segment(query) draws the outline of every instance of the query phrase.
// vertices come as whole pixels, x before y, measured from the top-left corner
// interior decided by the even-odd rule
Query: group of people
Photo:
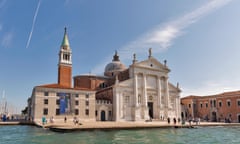
[[[48,121],[47,120],[45,116],[43,116],[42,119],[42,123],[43,125],[47,124]],[[79,123],[79,119],[76,117],[74,117],[73,120],[73,122],[75,125]],[[54,118],[52,117],[54,116],[50,117],[49,121],[51,122],[49,123],[54,123]],[[67,121],[67,117],[65,115],[64,119],[64,123],[68,122]]]
[[[200,118],[194,118],[196,119],[192,118],[189,118],[188,123],[189,121],[189,125],[192,125],[192,121],[194,123],[195,121],[196,125],[198,125],[200,124]],[[179,117],[178,119],[174,118],[173,119],[173,123],[176,124],[181,122],[181,120]],[[167,121],[169,125],[171,122],[171,120],[168,116]],[[182,125],[186,124],[185,123],[185,121],[183,118],[182,120]]]
[[[48,124],[46,123],[48,122],[45,116],[43,116],[42,119],[42,125]],[[52,115],[49,120],[50,123],[54,123],[54,119]]]
[[[225,123],[231,123],[232,121],[231,117],[223,119],[225,120]]]
[[[173,122],[175,125],[178,121],[179,124],[181,120],[180,118],[176,119],[174,116],[173,121]],[[169,125],[171,121],[171,120],[168,116],[167,121]]]
[[[189,125],[191,125],[192,121],[194,123],[195,121],[196,125],[199,125],[201,120],[199,119],[201,118],[194,118],[196,119],[192,118],[189,118],[188,123],[189,121]]]
[[[78,118],[76,117],[74,117],[73,122],[76,126],[79,122]]]

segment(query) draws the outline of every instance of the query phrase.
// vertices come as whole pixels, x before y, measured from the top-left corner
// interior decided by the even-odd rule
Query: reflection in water
[[[82,131],[70,133],[57,133],[46,130],[39,128],[28,126],[0,126],[0,144],[48,144],[56,143],[73,144],[113,144],[123,144],[127,143],[134,144],[157,143],[185,144],[188,143],[217,143],[221,144],[230,143],[236,143],[236,144],[240,142],[240,138],[238,134],[240,130],[240,127],[199,127],[196,129],[190,129],[186,128],[180,129],[169,128],[169,129],[160,128],[133,130],[116,130],[102,131],[98,130],[90,131]]]

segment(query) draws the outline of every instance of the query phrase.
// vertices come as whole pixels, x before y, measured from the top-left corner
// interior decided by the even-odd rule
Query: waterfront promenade
[[[43,125],[39,123],[37,125],[41,127],[48,128],[51,130],[56,131],[72,131],[91,130],[105,130],[124,129],[134,129],[153,128],[195,128],[199,126],[203,127],[204,126],[240,126],[240,123],[228,123],[208,122],[202,122],[199,124],[193,123],[190,125],[189,123],[183,124],[179,123],[175,124],[172,123],[168,124],[167,122],[163,121],[142,122],[112,122],[108,121],[106,122],[81,122],[77,124],[72,123],[74,122],[69,122],[63,123],[65,122],[60,122],[50,123]]]
[[[142,122],[131,122],[133,121],[127,122],[119,122],[107,121],[103,122],[99,121],[95,122],[86,122],[84,121],[77,124],[76,124],[71,121],[64,122],[56,121],[58,122],[48,123],[43,125],[39,122],[35,123],[36,126],[44,128],[49,128],[50,130],[62,132],[80,131],[89,130],[105,130],[124,129],[138,129],[157,128],[193,128],[211,126],[240,126],[240,123],[230,123],[210,122],[200,122],[200,124],[193,123],[189,124],[188,122],[184,124],[178,123],[175,124],[173,123],[168,124],[167,122],[163,121]],[[31,125],[34,123],[24,122],[0,122],[0,125]]]

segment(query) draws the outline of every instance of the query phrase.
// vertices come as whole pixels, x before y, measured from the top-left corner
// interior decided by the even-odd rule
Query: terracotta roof
[[[180,99],[187,99],[200,98],[202,96],[198,96],[190,95],[191,96],[187,96]]]
[[[65,89],[78,90],[84,90],[93,91],[95,90],[84,88],[75,88],[63,86],[56,83],[54,84],[47,84],[36,86],[37,87],[50,88],[54,88]]]
[[[240,91],[238,90],[239,91],[235,91],[225,92],[213,95],[199,96],[189,95],[191,96],[183,97],[182,99],[197,98],[209,98],[224,97],[239,96],[240,96]]]

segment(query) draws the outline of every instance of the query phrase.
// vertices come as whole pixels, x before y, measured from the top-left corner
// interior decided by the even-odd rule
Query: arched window
[[[222,101],[219,101],[218,104],[219,107],[222,107]]]
[[[141,102],[141,95],[139,93],[138,98],[138,104],[142,103]]]
[[[227,101],[227,106],[230,107],[231,105],[231,100],[229,98]]]

